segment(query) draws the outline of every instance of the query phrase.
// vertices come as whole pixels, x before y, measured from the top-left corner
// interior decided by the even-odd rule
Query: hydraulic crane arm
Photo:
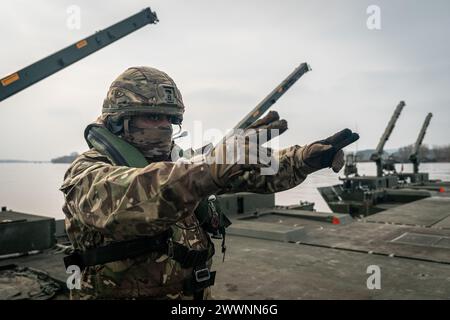
[[[73,44],[26,67],[0,80],[0,101],[1,101],[43,79],[86,57],[91,54],[148,24],[154,24],[159,21],[154,11],[153,13],[149,7],[140,12],[113,25]]]
[[[419,163],[420,165],[419,154],[420,148],[423,142],[426,132],[427,129],[430,123],[432,117],[432,113],[428,113],[428,114],[425,119],[421,129],[420,131],[412,152],[410,156],[409,157],[410,160],[413,164],[413,172],[418,174],[419,170]]]
[[[233,129],[244,129],[251,125],[254,122],[272,106],[290,87],[306,73],[311,70],[310,66],[306,63],[301,63],[298,67],[271,92],[238,123]]]
[[[404,101],[400,101],[395,110],[382,136],[374,152],[371,156],[371,160],[376,162],[377,166],[377,176],[382,176],[383,169],[382,166],[382,156],[384,147],[390,136],[401,113],[406,104]]]
[[[300,79],[303,75],[311,70],[310,66],[306,63],[302,63],[293,71],[274,89],[257,105],[245,116],[236,124],[233,130],[244,129],[250,126],[254,122],[260,118],[270,107],[276,103],[278,99],[286,93],[292,85]],[[212,150],[213,146],[211,143],[196,150],[190,149],[184,151],[184,156],[188,158],[200,153],[206,153]],[[230,133],[224,136],[219,144],[225,141],[233,131],[230,132]]]

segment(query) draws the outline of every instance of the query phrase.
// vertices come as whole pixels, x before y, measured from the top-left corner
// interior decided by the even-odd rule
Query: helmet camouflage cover
[[[103,104],[102,112],[102,116],[106,116],[110,115],[117,119],[129,116],[138,115],[146,113],[151,114],[163,114],[169,116],[173,124],[179,124],[183,121],[184,106],[181,94],[173,80],[165,73],[154,68],[148,67],[131,67],[121,74],[111,85]]]

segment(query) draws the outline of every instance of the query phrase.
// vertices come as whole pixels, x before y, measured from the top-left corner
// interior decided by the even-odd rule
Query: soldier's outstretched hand
[[[213,148],[209,154],[203,156],[202,160],[210,164],[211,174],[214,180],[218,186],[223,187],[229,186],[231,181],[244,174],[244,172],[252,172],[253,175],[259,174],[261,168],[270,166],[272,160],[272,149],[262,146],[268,141],[284,133],[288,128],[286,120],[280,118],[276,111],[270,111],[266,116],[256,121],[247,128],[235,130],[223,141]]]
[[[335,173],[339,172],[344,165],[344,154],[342,149],[359,139],[359,135],[353,132],[349,129],[345,129],[323,140],[320,140],[306,146],[302,151],[302,159],[305,164],[313,169],[332,168]]]

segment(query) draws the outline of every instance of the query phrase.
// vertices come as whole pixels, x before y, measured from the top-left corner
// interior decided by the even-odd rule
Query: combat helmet
[[[183,119],[184,107],[181,94],[173,80],[165,73],[152,67],[131,67],[121,74],[111,85],[103,104],[102,113],[103,117],[110,116],[116,122],[126,117],[130,117],[134,115],[140,115],[144,113],[155,114],[163,114],[169,116],[170,120],[173,124],[181,124]]]

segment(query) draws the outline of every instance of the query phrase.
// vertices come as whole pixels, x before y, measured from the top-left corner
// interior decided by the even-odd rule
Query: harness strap
[[[167,232],[159,236],[151,237],[146,237],[110,243],[106,245],[88,249],[81,251],[77,250],[68,256],[64,257],[64,261],[66,268],[71,265],[76,265],[82,269],[92,266],[104,264],[110,262],[123,260],[129,258],[133,258],[147,253],[156,252],[167,255],[171,258],[180,263],[182,268],[190,268],[205,264],[208,258],[208,250],[194,250],[176,242],[172,242],[171,238]]]

